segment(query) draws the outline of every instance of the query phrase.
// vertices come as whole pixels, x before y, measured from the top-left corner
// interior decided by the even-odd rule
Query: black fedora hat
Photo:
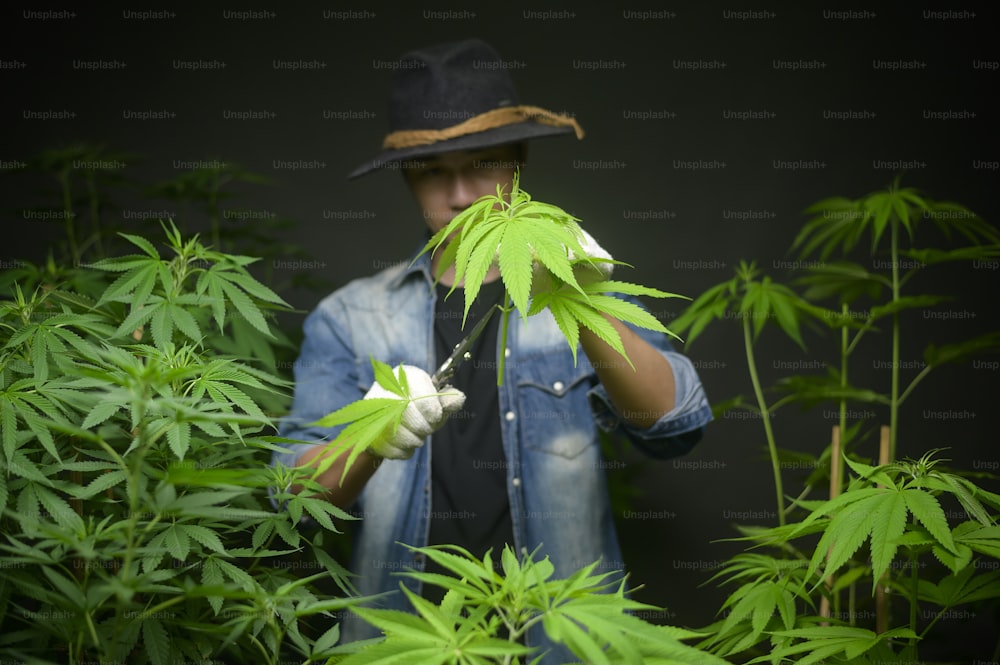
[[[406,53],[396,62],[390,91],[388,114],[389,129],[380,153],[351,172],[348,177],[354,178],[378,169],[397,168],[406,161],[450,151],[475,150],[532,139],[575,132],[578,139],[584,134],[574,118],[536,107],[521,105],[506,64],[491,46],[478,38],[461,41],[440,44]]]

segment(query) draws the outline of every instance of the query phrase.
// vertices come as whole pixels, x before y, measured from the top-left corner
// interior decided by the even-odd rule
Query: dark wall
[[[5,236],[0,255],[5,266],[39,258],[64,239],[62,222],[44,221],[26,211],[55,202],[42,191],[51,183],[18,168],[41,150],[88,139],[134,155],[121,171],[132,180],[148,182],[175,177],[197,160],[225,160],[274,179],[266,186],[236,185],[233,199],[256,215],[225,220],[226,225],[268,225],[278,218],[296,221],[280,238],[308,249],[312,262],[273,257],[268,267],[280,283],[305,271],[333,287],[406,257],[421,240],[421,221],[397,173],[378,173],[348,182],[346,173],[375,154],[385,131],[384,101],[394,59],[405,50],[437,41],[480,36],[500,49],[525,102],[574,115],[587,133],[583,141],[555,137],[532,145],[522,183],[533,196],[574,213],[613,255],[636,266],[619,269],[619,277],[691,296],[730,276],[739,259],[753,259],[778,279],[787,275],[794,259],[787,252],[809,204],[833,195],[856,197],[889,184],[896,175],[933,198],[956,200],[995,222],[998,159],[995,93],[1000,72],[993,31],[996,9],[930,11],[899,2],[855,5],[849,10],[768,3],[748,13],[731,3],[672,4],[666,11],[634,8],[569,9],[498,3],[472,9],[323,4],[221,9],[204,5],[148,11],[113,5],[100,9],[53,10],[11,6],[3,10],[0,73],[5,98],[0,161],[14,171],[1,179]],[[656,462],[629,457],[636,489],[634,516],[657,510],[650,519],[624,519],[621,536],[643,600],[669,607],[669,623],[700,626],[710,620],[725,594],[703,581],[737,546],[714,541],[734,535],[733,522],[773,524],[773,489],[760,421],[729,417],[715,422],[698,448],[683,460]],[[900,433],[901,455],[944,446],[957,467],[995,470],[997,363],[971,361],[933,373],[905,406]],[[918,360],[923,347],[997,329],[998,262],[929,270],[912,288],[956,295],[931,315],[907,315],[903,359]],[[712,327],[689,348],[713,402],[750,390],[738,324],[729,320]],[[766,384],[800,368],[815,372],[836,359],[833,337],[808,336],[808,352],[768,329],[757,352]],[[781,447],[818,453],[826,444],[833,419],[820,408],[807,415],[788,407],[774,419]],[[201,213],[167,201],[155,202],[123,187],[114,196],[133,228],[156,236],[156,221],[141,218],[166,210],[186,229],[203,229]],[[888,390],[888,336],[881,333],[860,350],[856,378],[879,390]],[[283,292],[293,305],[308,311],[326,291],[296,287]],[[666,324],[680,312],[680,301],[661,301],[650,306]],[[786,470],[788,493],[797,493],[805,471]],[[939,241],[927,223],[917,241]],[[302,314],[286,317],[288,331],[298,330]],[[957,634],[967,621],[946,621]]]

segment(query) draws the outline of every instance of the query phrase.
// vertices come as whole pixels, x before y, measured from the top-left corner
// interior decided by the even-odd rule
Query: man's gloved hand
[[[442,426],[449,416],[461,409],[465,401],[466,395],[449,384],[439,389],[434,386],[430,375],[425,371],[417,367],[403,364],[401,368],[405,375],[410,395],[409,403],[404,411],[400,425],[392,437],[377,442],[370,447],[370,451],[382,458],[391,459],[408,459],[422,445],[427,437]],[[387,390],[375,382],[363,399],[378,398],[405,399]],[[400,368],[394,368],[398,378]]]

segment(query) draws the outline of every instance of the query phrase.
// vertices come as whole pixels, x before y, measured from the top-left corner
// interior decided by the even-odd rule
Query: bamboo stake
[[[876,633],[880,634],[888,630],[889,617],[888,598],[886,594],[886,582],[888,575],[887,570],[878,581],[875,589],[876,629]],[[879,465],[883,465],[888,464],[890,448],[890,430],[889,426],[882,425],[880,429]]]

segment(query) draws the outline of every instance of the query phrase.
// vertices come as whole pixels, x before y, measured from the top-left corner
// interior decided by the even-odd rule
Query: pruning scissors
[[[469,334],[460,341],[449,356],[431,377],[433,385],[439,389],[448,383],[455,373],[460,364],[471,357],[471,347],[485,329],[494,312],[500,306],[494,305],[477,323]]]

